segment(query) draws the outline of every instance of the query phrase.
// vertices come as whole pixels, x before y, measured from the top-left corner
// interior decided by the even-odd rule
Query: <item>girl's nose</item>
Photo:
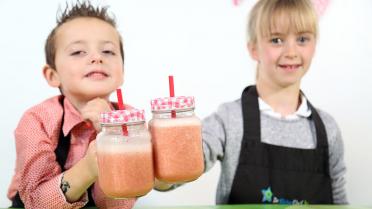
[[[285,57],[290,58],[296,58],[298,56],[296,43],[288,42],[287,41],[285,48]]]

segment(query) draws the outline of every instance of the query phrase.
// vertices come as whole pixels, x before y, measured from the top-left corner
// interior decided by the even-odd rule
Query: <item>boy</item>
[[[8,198],[12,200],[12,207],[41,208],[78,208],[95,205],[100,208],[132,208],[135,199],[117,200],[106,198],[100,189],[97,182],[98,171],[95,150],[95,137],[100,128],[98,120],[101,112],[113,110],[113,104],[109,102],[109,95],[123,84],[123,65],[124,57],[121,37],[116,29],[115,20],[107,14],[107,8],[96,8],[87,1],[77,3],[70,8],[67,6],[48,37],[45,46],[46,59],[47,63],[43,69],[43,75],[50,86],[60,88],[61,95],[50,98],[26,111],[15,131],[17,159],[15,172],[8,193]]]
[[[309,68],[315,51],[318,28],[316,14],[309,0],[259,0],[251,11],[248,27],[248,48],[251,56],[257,63],[257,82],[255,86],[249,86],[243,91],[241,99],[221,105],[216,113],[204,119],[202,132],[205,163],[206,171],[210,169],[217,160],[221,161],[221,173],[218,185],[216,200],[217,204],[277,203],[282,204],[347,204],[345,186],[345,166],[343,160],[343,145],[340,132],[336,123],[332,117],[323,111],[314,108],[300,90],[301,80]],[[157,182],[157,189],[162,190],[169,189],[170,185]]]

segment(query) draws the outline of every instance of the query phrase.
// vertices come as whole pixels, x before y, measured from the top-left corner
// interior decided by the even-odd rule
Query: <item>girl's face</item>
[[[270,34],[261,37],[259,36],[256,43],[248,45],[252,58],[258,62],[258,75],[257,82],[263,82],[271,85],[275,88],[285,88],[294,85],[299,88],[301,79],[309,68],[316,48],[316,39],[314,33],[307,31],[301,31],[297,32],[285,24],[281,24],[281,22],[277,22],[275,27],[271,26]]]

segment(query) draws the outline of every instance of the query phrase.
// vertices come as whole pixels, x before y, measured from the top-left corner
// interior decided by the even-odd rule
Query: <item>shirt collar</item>
[[[277,118],[286,119],[297,119],[301,117],[309,117],[311,114],[311,110],[308,105],[306,97],[303,95],[301,95],[301,103],[299,107],[295,113],[286,116],[282,116],[281,114],[274,111],[271,106],[270,106],[263,100],[259,97],[258,100],[259,104],[259,108],[260,112],[262,112],[266,114]]]
[[[67,98],[64,98],[64,120],[62,129],[63,131],[64,136],[67,136],[70,131],[77,125],[80,123],[84,122],[84,121],[80,114],[71,103]]]

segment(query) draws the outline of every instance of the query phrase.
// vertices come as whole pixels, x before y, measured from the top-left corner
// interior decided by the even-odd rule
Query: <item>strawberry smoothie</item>
[[[110,139],[106,139],[105,145],[98,146],[97,151],[97,156],[99,168],[99,179],[98,177],[99,184],[102,190],[108,197],[115,198],[128,198],[142,196],[149,192],[153,188],[154,180],[152,154],[152,147],[149,138],[142,140],[137,138],[127,139],[128,137],[119,136]],[[124,140],[126,140],[126,143],[118,143]]]
[[[195,117],[189,117],[187,118],[174,118],[154,120],[150,122],[150,129],[154,150],[155,172],[156,178],[164,182],[172,183],[176,183],[192,181],[198,178],[204,172],[204,165],[201,136],[201,123],[199,119]]]

